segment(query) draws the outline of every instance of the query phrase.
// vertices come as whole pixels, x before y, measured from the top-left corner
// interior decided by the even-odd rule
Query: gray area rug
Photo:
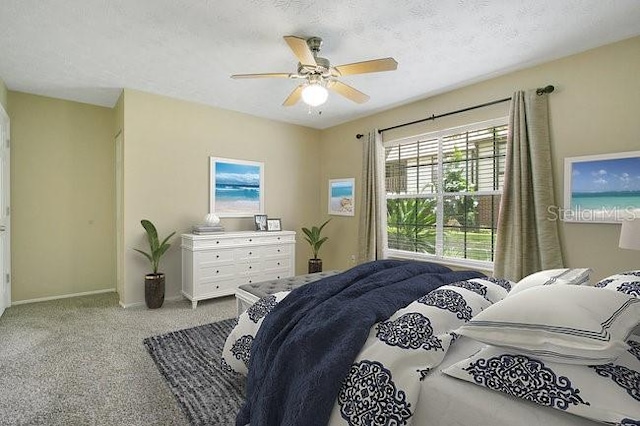
[[[243,401],[245,388],[244,377],[227,371],[220,365],[221,355],[226,338],[236,323],[236,318],[186,329],[144,339],[144,344],[180,405],[191,425],[235,425],[235,418]]]

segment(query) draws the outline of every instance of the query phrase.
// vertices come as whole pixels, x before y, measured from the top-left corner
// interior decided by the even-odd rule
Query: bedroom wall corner
[[[144,275],[149,272],[149,262],[131,248],[144,248],[147,241],[139,220],[147,218],[154,222],[161,236],[177,230],[177,234],[171,241],[172,246],[162,261],[161,268],[166,275],[166,298],[179,296],[181,291],[181,261],[180,234],[190,232],[192,226],[201,223],[209,210],[209,156],[265,162],[265,209],[268,216],[281,218],[283,229],[296,231],[296,274],[305,273],[308,253],[300,228],[318,220],[319,130],[274,121],[213,107],[127,89],[124,93],[124,135],[125,141],[124,172],[124,304],[128,305],[144,302]],[[222,224],[226,230],[254,230],[252,218],[222,218]]]
[[[118,294],[119,302],[124,305],[124,230],[123,222],[124,214],[124,141],[125,134],[124,121],[124,102],[125,92],[123,89],[114,107],[114,126],[112,134],[112,141],[114,154],[115,192],[114,210],[115,214],[115,244],[114,248],[115,256],[115,265],[116,291]]]

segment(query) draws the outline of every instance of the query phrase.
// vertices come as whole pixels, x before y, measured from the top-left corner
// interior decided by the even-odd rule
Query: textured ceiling
[[[460,86],[640,34],[640,0],[402,0],[373,1],[361,0],[235,0],[0,0],[0,75],[9,89],[112,107],[122,88],[130,88],[322,129]],[[285,79],[232,80],[229,76],[236,73],[295,72],[297,62],[283,39],[282,35],[319,36],[325,41],[321,53],[334,65],[391,56],[399,62],[398,71],[342,77],[342,81],[370,95],[370,101],[360,106],[332,93],[321,111],[310,113],[303,103],[288,108],[280,105],[299,82]]]

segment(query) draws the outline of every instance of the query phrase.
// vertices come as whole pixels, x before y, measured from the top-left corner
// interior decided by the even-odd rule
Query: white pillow
[[[633,336],[627,341],[631,349],[622,353],[613,363],[595,366],[576,365],[548,362],[521,354],[490,346],[480,351],[471,357],[453,365],[444,370],[445,374],[519,398],[612,425],[637,425],[640,418],[640,336]]]
[[[485,343],[519,351],[542,359],[573,364],[598,364],[609,362],[627,348],[625,340],[640,321],[640,299],[617,292],[603,290],[588,286],[562,285],[553,285],[532,288],[507,298],[489,307],[454,332]]]
[[[537,272],[525,277],[518,282],[511,291],[509,295],[512,295],[529,288],[540,286],[557,284],[574,285],[588,285],[590,274],[593,271],[589,268],[562,268],[560,269],[550,269]]]
[[[624,293],[636,297],[640,297],[640,271],[630,271],[610,276],[602,280],[595,284],[595,287],[608,289]]]

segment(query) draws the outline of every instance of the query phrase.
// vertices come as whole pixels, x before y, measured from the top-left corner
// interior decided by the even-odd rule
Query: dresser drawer
[[[263,238],[260,238],[260,243],[268,244],[291,243],[295,243],[295,235],[276,235],[267,233]]]
[[[275,271],[265,272],[265,273],[262,278],[263,278],[262,281],[276,280],[279,279],[287,278],[292,276],[289,272],[288,270],[281,270],[279,271]]]
[[[234,258],[234,249],[228,249],[226,250],[217,250],[198,252],[196,254],[196,258],[195,260],[200,267],[205,267],[218,264],[232,263]]]
[[[258,260],[251,260],[249,261],[239,262],[234,265],[238,274],[253,274],[260,273],[263,268],[262,263]]]
[[[223,280],[219,280],[208,282],[204,282],[199,285],[197,291],[199,299],[205,299],[214,296],[229,294],[233,294],[237,288],[236,283],[236,279],[232,277],[228,279]]]
[[[261,255],[261,248],[257,247],[248,247],[244,248],[234,249],[234,261],[245,261],[250,260],[259,259]]]
[[[267,279],[263,273],[259,273],[257,274],[247,274],[239,276],[237,283],[238,286],[260,282],[267,280]]]
[[[266,259],[263,262],[263,271],[267,272],[268,271],[278,270],[282,269],[285,270],[289,269],[290,265],[290,259],[285,257],[282,258]]]
[[[267,246],[262,248],[262,254],[264,258],[285,257],[289,257],[292,250],[292,245],[274,245],[272,246]]]
[[[211,281],[216,279],[221,280],[228,278],[232,278],[236,272],[235,264],[231,263],[229,264],[218,265],[212,264],[201,264],[199,269],[200,273],[198,283]]]

